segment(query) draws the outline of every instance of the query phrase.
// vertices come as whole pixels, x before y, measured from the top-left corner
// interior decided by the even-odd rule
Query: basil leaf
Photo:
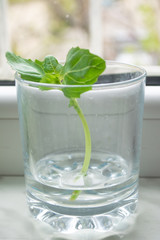
[[[6,56],[7,60],[11,67],[19,73],[24,80],[36,81],[36,82],[40,80],[43,77],[44,73],[44,72],[40,65],[36,64],[35,62],[30,59],[24,59],[19,56],[16,56],[14,53],[8,52],[7,51]]]
[[[58,62],[56,58],[52,56],[49,56],[45,57],[43,64],[44,70],[44,71],[50,73],[57,73],[61,75],[62,75],[63,66],[60,64]]]
[[[45,73],[45,74],[40,81],[41,83],[54,84],[60,84],[60,82],[58,76],[56,74],[52,74],[52,75],[49,73]]]
[[[86,86],[82,87],[77,87],[79,86],[75,87],[75,86],[73,87],[68,87],[62,88],[62,90],[65,96],[69,98],[80,98],[80,95],[83,93],[92,89],[92,87],[84,87]]]
[[[45,73],[45,74],[40,81],[40,83],[55,84],[60,84],[60,82],[58,76],[55,74]],[[42,90],[47,90],[54,89],[49,87],[43,86],[38,87]]]
[[[63,78],[63,82],[62,83],[66,85],[90,85],[94,84],[97,80],[99,76],[104,70],[106,66],[104,60],[98,56],[91,53],[86,49],[81,49],[78,47],[74,48],[72,48],[69,52],[66,59],[66,63],[65,63],[63,72],[64,72]],[[67,89],[67,88],[63,89],[64,95],[68,97],[73,97],[72,93],[73,95],[74,93],[74,97],[79,98],[81,94],[91,89],[91,87],[78,87],[74,89],[74,88]]]
[[[81,49],[78,47],[71,49],[68,53],[65,64],[63,67],[54,56],[46,56],[43,62],[38,60],[33,61],[29,59],[24,59],[18,56],[13,53],[7,52],[6,55],[8,62],[11,66],[14,69],[20,74],[22,79],[26,80],[39,82],[44,83],[54,84],[75,85],[72,87],[66,87],[62,89],[65,96],[69,98],[79,98],[81,94],[92,89],[92,86],[84,86],[86,85],[90,85],[94,84],[97,80],[100,74],[104,71],[105,67],[105,61],[97,55],[90,53],[88,49]],[[48,88],[42,86],[41,90],[48,89]]]
[[[37,59],[35,59],[35,63],[38,65],[44,70],[43,65],[43,61],[41,61]]]

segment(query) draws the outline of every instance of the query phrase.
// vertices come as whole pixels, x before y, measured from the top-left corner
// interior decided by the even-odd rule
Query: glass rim
[[[119,81],[115,82],[103,83],[96,83],[88,85],[75,85],[57,84],[43,83],[27,80],[25,80],[21,78],[19,73],[17,71],[15,74],[15,80],[17,80],[22,84],[26,84],[24,85],[39,87],[39,86],[49,88],[54,88],[58,89],[67,88],[81,88],[92,87],[92,89],[95,89],[105,87],[109,87],[109,88],[113,87],[122,86],[130,84],[133,84],[140,81],[145,78],[147,74],[146,70],[142,67],[137,66],[137,65],[120,62],[116,61],[106,60],[106,68],[102,74],[99,76],[102,76],[106,74],[104,73],[107,69],[107,63],[111,66],[116,64],[120,66],[132,69],[137,69],[138,72],[141,73],[139,76],[131,78],[129,78],[126,80]],[[109,73],[109,75],[113,75],[114,74],[116,75],[118,73]]]

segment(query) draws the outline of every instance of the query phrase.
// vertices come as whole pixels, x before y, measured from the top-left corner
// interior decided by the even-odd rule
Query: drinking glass
[[[25,176],[27,199],[30,211],[35,218],[51,225],[54,232],[65,234],[71,234],[84,231],[95,232],[104,236],[125,233],[128,229],[137,209],[139,168],[143,113],[145,80],[146,74],[145,70],[139,67],[122,63],[106,61],[106,69],[95,84],[86,86],[48,84],[23,80],[16,73],[16,80],[19,114],[23,151]],[[71,99],[65,96],[66,91],[76,91],[83,88],[88,88],[78,99]],[[80,110],[81,115],[71,103],[74,100]],[[88,163],[83,163],[88,153]]]

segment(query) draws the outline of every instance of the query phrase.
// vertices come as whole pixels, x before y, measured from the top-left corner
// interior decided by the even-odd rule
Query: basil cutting
[[[90,131],[87,122],[83,113],[78,103],[77,98],[80,98],[81,94],[92,89],[92,85],[97,81],[99,76],[106,68],[105,61],[97,55],[93,54],[87,49],[82,49],[77,47],[75,48],[71,48],[67,55],[64,65],[60,64],[57,59],[53,56],[46,56],[43,61],[36,60],[34,62],[30,59],[25,59],[10,52],[7,52],[6,55],[7,60],[10,66],[19,73],[22,79],[28,81],[52,84],[64,85],[65,87],[61,89],[66,97],[70,99],[69,107],[74,107],[74,108],[81,120],[83,127],[85,135],[85,155],[83,165],[80,173],[84,178],[87,174],[88,168],[90,163],[91,155],[91,140]],[[75,200],[79,195],[81,191],[76,190],[71,194],[70,200]],[[44,90],[42,91],[53,89],[48,86],[40,86],[40,90]],[[71,85],[74,87],[69,87]]]

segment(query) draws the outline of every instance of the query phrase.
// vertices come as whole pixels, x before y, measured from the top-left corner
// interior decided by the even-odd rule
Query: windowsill
[[[16,94],[16,87],[14,86],[0,86],[0,119],[3,118],[14,118],[18,119],[17,101]],[[145,98],[144,115],[144,119],[160,119],[160,86],[147,86],[145,90]]]
[[[56,236],[53,232],[51,227],[46,224],[41,223],[37,221],[31,217],[27,207],[25,196],[25,192],[24,177],[1,177],[0,180],[1,189],[0,208],[0,239],[12,240],[17,239],[25,240],[29,239],[32,240],[55,239],[60,239],[58,235]],[[160,193],[159,188],[160,182],[160,178],[140,178],[139,199],[139,203],[138,212],[135,225],[134,226],[130,233],[125,236],[122,240],[143,240],[141,239],[150,240],[159,240],[160,204],[159,206],[160,198]],[[118,236],[105,239],[108,240],[121,240]],[[91,239],[87,237],[87,233],[85,233],[85,239]],[[77,237],[72,239],[78,239]]]
[[[0,86],[0,130],[1,134],[0,143],[0,175],[6,176],[13,175],[23,175],[23,171],[22,148],[20,138],[19,125],[17,103],[16,94],[16,90],[15,86]],[[143,177],[160,177],[160,151],[159,147],[160,139],[160,86],[146,86],[145,96],[144,117],[143,126],[142,149],[141,159],[140,176]]]
[[[144,67],[147,73],[147,76],[160,76],[160,66],[156,66],[155,64],[155,66],[151,65],[152,66],[146,65]]]

